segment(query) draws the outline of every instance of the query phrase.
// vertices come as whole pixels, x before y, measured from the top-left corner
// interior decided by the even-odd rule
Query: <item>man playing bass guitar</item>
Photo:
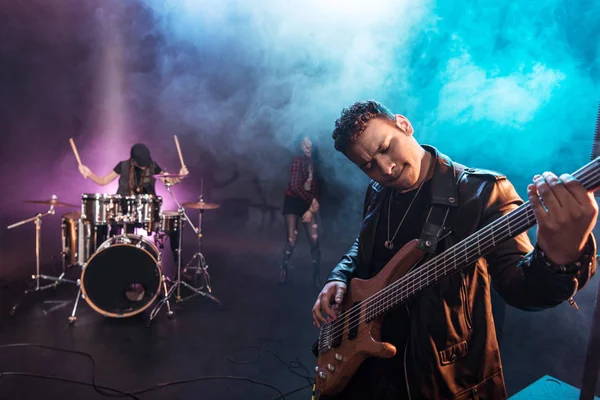
[[[380,348],[381,357],[365,357],[347,382],[330,393],[321,392],[320,399],[503,399],[507,397],[492,313],[491,284],[509,305],[525,310],[535,311],[557,306],[568,299],[574,305],[573,295],[594,276],[596,265],[596,244],[592,231],[597,219],[598,207],[594,197],[573,175],[565,174],[559,177],[549,171],[535,176],[527,189],[532,223],[537,221],[537,244],[533,247],[525,230],[501,242],[498,235],[506,231],[508,236],[520,222],[516,215],[499,231],[501,219],[524,204],[508,179],[497,172],[470,168],[453,161],[433,147],[419,144],[408,118],[393,113],[376,101],[357,102],[342,112],[333,132],[335,148],[363,170],[372,180],[366,192],[362,226],[354,244],[330,274],[313,307],[314,325],[322,327],[319,351],[336,347],[335,341],[352,339],[365,332],[355,322],[377,314],[377,305],[371,304],[365,315],[357,305],[344,314],[345,321],[336,326],[345,297],[351,296],[351,280],[372,280],[387,271],[386,264],[395,260],[409,242],[416,243],[424,257],[419,262],[435,257],[484,228],[490,228],[481,236],[475,235],[472,244],[481,256],[473,257],[465,267],[430,286],[426,282],[418,295],[387,311],[381,320],[379,340],[394,345]],[[337,352],[334,360],[317,370],[317,388],[335,378],[345,362],[357,359]],[[404,286],[409,289],[416,285],[405,281]],[[348,334],[341,335],[343,325],[348,328]],[[422,262],[413,269],[428,268]],[[430,276],[426,270],[414,276]],[[454,262],[461,253],[454,251]]]

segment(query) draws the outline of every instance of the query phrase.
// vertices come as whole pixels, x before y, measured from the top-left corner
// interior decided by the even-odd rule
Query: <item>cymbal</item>
[[[25,200],[23,203],[52,205],[56,207],[63,207],[78,208],[81,206],[79,205],[75,205],[61,202],[56,199],[52,199],[48,200]]]
[[[152,176],[155,178],[178,178],[182,179],[188,176],[189,175],[173,174],[169,173],[166,173],[162,174],[157,174]]]
[[[220,205],[215,203],[209,203],[201,201],[199,202],[192,202],[182,203],[183,207],[185,207],[193,209],[199,209],[206,210],[215,209],[220,207]]]

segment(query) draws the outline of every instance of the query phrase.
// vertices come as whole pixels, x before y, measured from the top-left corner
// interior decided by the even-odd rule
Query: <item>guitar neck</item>
[[[491,223],[443,252],[374,295],[368,305],[367,314],[367,319],[372,319],[403,303],[421,291],[437,282],[441,279],[454,273],[471,264],[478,259],[490,253],[496,246],[513,238],[537,224],[530,202],[526,202],[514,210]],[[588,191],[594,190],[600,182],[600,156],[587,164],[572,174]]]

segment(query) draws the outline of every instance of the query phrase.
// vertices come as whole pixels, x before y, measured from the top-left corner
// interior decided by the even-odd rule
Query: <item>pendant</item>
[[[386,240],[384,244],[384,245],[387,249],[392,250],[394,246],[393,242],[389,240]]]

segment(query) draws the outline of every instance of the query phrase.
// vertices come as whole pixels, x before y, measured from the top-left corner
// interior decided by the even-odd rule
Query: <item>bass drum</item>
[[[142,312],[152,304],[159,294],[162,274],[160,253],[154,244],[144,237],[138,235],[128,234],[111,237],[105,241],[83,267],[83,271],[80,279],[82,292],[87,303],[96,311],[104,316],[119,318],[129,317]]]

